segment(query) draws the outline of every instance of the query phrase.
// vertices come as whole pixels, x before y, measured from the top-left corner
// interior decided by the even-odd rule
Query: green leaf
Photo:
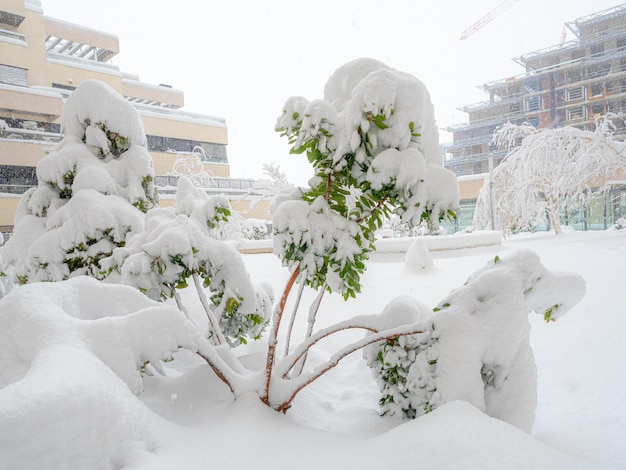
[[[383,130],[388,128],[388,125],[386,124],[381,120],[373,119],[372,121],[379,129]]]

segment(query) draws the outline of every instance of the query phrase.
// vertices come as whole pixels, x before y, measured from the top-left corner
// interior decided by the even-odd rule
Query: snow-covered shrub
[[[264,220],[251,218],[241,220],[241,234],[244,239],[253,240],[261,240],[270,238],[270,233],[268,229],[268,222]]]
[[[340,67],[326,83],[324,98],[309,102],[301,97],[292,97],[286,103],[276,125],[277,131],[288,138],[292,153],[305,153],[316,173],[300,200],[282,204],[274,214],[274,250],[287,266],[299,269],[305,275],[303,280],[315,288],[326,285],[329,290],[336,290],[348,297],[356,294],[368,251],[372,251],[375,231],[382,226],[384,218],[396,212],[402,222],[418,225],[425,220],[436,228],[441,218],[452,215],[458,205],[458,188],[455,176],[443,167],[443,159],[429,95],[423,84],[414,77],[395,70],[375,60],[359,59]],[[339,228],[342,236],[330,235]]]
[[[403,303],[393,302],[386,309],[404,309],[404,319],[420,319],[420,334],[393,338],[368,347],[364,352],[364,356],[371,367],[382,392],[380,403],[382,414],[415,418],[431,411],[445,403],[455,400],[465,400],[492,416],[511,423],[528,432],[532,429],[537,398],[536,369],[529,341],[530,327],[527,315],[532,312],[542,315],[547,322],[556,320],[576,304],[584,295],[585,283],[579,276],[551,272],[542,265],[534,251],[521,250],[506,257],[497,257],[470,277],[464,285],[454,290],[428,314],[422,308]]]
[[[247,342],[246,338],[259,338],[269,319],[272,305],[272,294],[263,287],[254,285],[245,268],[240,254],[229,245],[212,237],[211,233],[219,223],[227,221],[231,210],[228,201],[222,196],[209,197],[204,191],[194,187],[188,179],[180,177],[176,208],[154,208],[145,214],[145,230],[134,234],[128,238],[125,246],[117,248],[110,257],[102,262],[111,280],[134,286],[154,300],[163,300],[174,298],[182,311],[188,313],[178,292],[192,281],[209,321],[208,330],[203,333],[217,344],[227,343],[234,345]]]
[[[608,230],[621,230],[626,229],[626,219],[622,218],[620,218],[616,220],[614,225],[609,228]]]
[[[278,196],[272,205],[274,252],[292,272],[275,313],[269,340],[265,390],[261,400],[278,410],[285,411],[298,391],[331,368],[349,352],[362,348],[366,344],[359,342],[348,346],[325,366],[316,367],[316,372],[303,374],[308,350],[316,343],[316,334],[330,335],[347,328],[362,328],[374,332],[376,337],[387,338],[385,332],[365,323],[338,324],[323,332],[314,333],[315,318],[324,292],[337,292],[347,300],[361,290],[360,278],[365,270],[369,252],[373,251],[376,232],[392,214],[396,214],[402,223],[417,225],[424,221],[436,228],[444,217],[453,217],[458,205],[458,187],[455,176],[443,167],[443,155],[439,145],[432,104],[426,87],[415,77],[395,70],[376,60],[358,59],[339,68],[329,79],[324,90],[324,97],[310,102],[300,96],[287,99],[275,129],[288,139],[292,154],[305,154],[315,172],[308,189],[288,190]],[[304,286],[320,291],[309,310],[309,321],[305,339],[292,355],[288,353],[292,327]],[[280,323],[293,286],[297,283],[301,284],[296,297],[286,343],[287,357],[276,365],[276,347]],[[290,394],[279,393],[275,388],[286,379],[295,384]]]
[[[28,121],[23,121],[20,123],[20,127],[26,130],[30,130],[34,131],[39,130],[38,123],[35,121],[26,120]]]
[[[100,278],[107,274],[101,269],[100,261],[111,254],[116,247],[123,246],[129,232],[143,230],[143,213],[157,204],[158,194],[153,182],[154,172],[142,122],[135,108],[109,86],[96,80],[89,80],[81,84],[68,99],[63,112],[61,128],[64,137],[37,165],[38,186],[23,194],[16,214],[14,235],[3,249],[5,262],[14,267],[14,274],[20,283],[35,281],[59,281],[75,275],[84,274]]]

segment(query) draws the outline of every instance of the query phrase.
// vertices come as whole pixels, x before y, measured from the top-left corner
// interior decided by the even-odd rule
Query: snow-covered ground
[[[102,468],[153,469],[248,468],[431,468],[626,469],[626,405],[623,398],[626,387],[626,347],[626,318],[623,314],[623,290],[626,283],[626,230],[601,232],[569,232],[557,237],[544,233],[515,236],[498,245],[432,252],[433,268],[406,267],[401,253],[374,253],[363,278],[363,294],[346,303],[338,296],[326,296],[317,319],[319,328],[357,314],[379,313],[394,296],[410,295],[431,307],[488,261],[519,248],[535,249],[546,268],[580,273],[587,282],[587,294],[563,319],[546,324],[540,315],[531,316],[531,342],[535,353],[539,376],[537,417],[532,435],[486,415],[465,402],[452,402],[414,421],[378,416],[379,391],[360,354],[354,354],[299,394],[286,415],[279,414],[262,405],[257,397],[244,395],[234,403],[227,388],[204,363],[183,352],[173,362],[166,364],[167,377],[156,376],[144,379],[145,391],[138,399],[116,375],[98,359],[98,346],[92,354],[77,346],[81,340],[101,345],[107,338],[94,338],[68,320],[72,334],[52,330],[59,327],[52,320],[24,337],[0,336],[0,342],[23,345],[0,361],[0,469]],[[253,253],[243,258],[254,280],[269,282],[280,293],[289,275],[274,255]],[[263,340],[238,348],[244,365],[263,361]],[[317,347],[309,360],[325,358],[343,339],[339,336]],[[47,303],[33,298],[32,310],[46,313]],[[83,306],[93,309],[102,299],[79,298]],[[43,350],[60,336],[65,338],[63,345]],[[295,330],[302,334],[306,330],[304,314]],[[37,349],[52,353],[36,355]]]

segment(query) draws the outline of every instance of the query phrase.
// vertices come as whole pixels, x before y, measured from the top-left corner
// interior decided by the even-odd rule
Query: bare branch
[[[286,339],[285,350],[284,354],[286,357],[289,353],[291,337],[292,337],[293,328],[297,314],[298,308],[299,307],[305,284],[304,280],[300,283],[296,298],[289,324]]]
[[[319,309],[323,296],[327,286],[326,283],[324,283],[314,301],[311,305],[309,311],[307,330],[305,337],[305,340],[308,340],[312,335],[317,313]],[[297,368],[294,372],[296,376],[300,375],[304,367],[308,353],[308,349],[302,357],[299,363]]]
[[[422,333],[422,324],[418,323],[379,332],[365,337],[343,348],[331,357],[331,359],[315,368],[311,373],[301,375],[298,379],[291,379],[295,386],[289,397],[279,405],[275,406],[276,410],[284,413],[289,408],[291,403],[298,393],[304,388],[333,368],[343,359],[350,354],[379,341],[388,340],[396,337]]]
[[[199,297],[203,307],[207,315],[209,321],[210,327],[214,335],[217,344],[226,344],[226,340],[223,333],[219,327],[219,323],[215,317],[212,310],[211,310],[202,285],[199,278],[198,274],[194,272],[193,277],[194,283]]]
[[[265,392],[261,399],[264,403],[269,404],[269,392],[275,355],[278,334],[280,323],[289,294],[300,272],[299,266],[292,273],[284,289],[283,294],[274,314],[273,322],[268,341],[268,350],[266,362],[266,377]]]

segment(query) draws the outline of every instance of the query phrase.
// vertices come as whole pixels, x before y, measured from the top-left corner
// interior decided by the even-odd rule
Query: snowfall
[[[469,247],[464,234],[441,237],[431,245],[432,266],[411,262],[398,241],[381,240],[379,251],[371,256],[363,280],[363,293],[345,303],[340,296],[327,295],[318,316],[319,328],[357,314],[379,313],[392,298],[406,294],[432,307],[487,262],[520,249],[532,249],[549,270],[579,273],[586,281],[586,295],[574,308],[556,322],[546,323],[541,315],[530,315],[531,339],[538,370],[538,405],[532,435],[489,416],[465,401],[452,401],[413,421],[378,415],[379,389],[361,353],[355,353],[301,392],[285,415],[267,408],[256,395],[243,395],[236,400],[203,360],[183,350],[164,366],[165,375],[144,376],[142,393],[137,395],[99,358],[114,353],[116,334],[96,338],[87,325],[79,333],[70,319],[80,309],[82,318],[94,320],[115,309],[118,316],[137,307],[136,291],[129,288],[111,298],[106,289],[93,289],[94,279],[79,277],[65,282],[65,297],[61,298],[55,283],[36,283],[15,289],[28,289],[28,295],[10,304],[11,294],[0,302],[0,469],[79,469],[312,468],[444,468],[611,469],[626,468],[626,406],[624,402],[626,353],[623,343],[626,325],[621,298],[625,284],[626,230],[588,232],[518,234],[502,241],[492,235],[483,237],[487,246]],[[243,254],[252,278],[270,283],[280,293],[289,274],[274,254]],[[242,362],[250,366],[264,359],[264,339],[236,348]],[[316,347],[309,360],[323,360],[346,340],[338,337]],[[82,346],[87,340],[99,346],[91,353]],[[305,314],[295,332],[305,334]],[[7,322],[17,310],[23,313],[9,326]],[[64,321],[59,320],[59,305],[68,313]]]

